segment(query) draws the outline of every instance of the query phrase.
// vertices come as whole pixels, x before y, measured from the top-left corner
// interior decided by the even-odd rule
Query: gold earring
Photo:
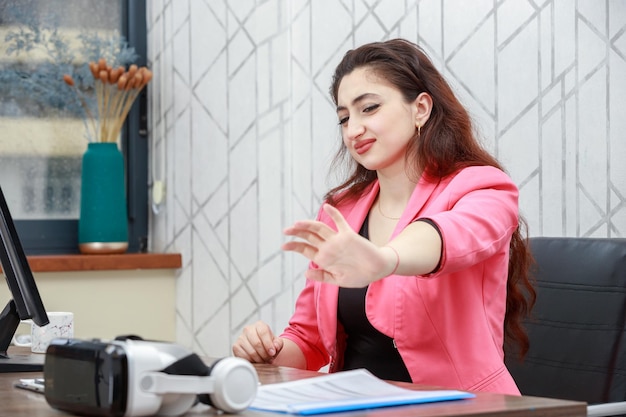
[[[418,123],[417,125],[418,131],[418,138],[420,137],[421,133],[421,124]]]

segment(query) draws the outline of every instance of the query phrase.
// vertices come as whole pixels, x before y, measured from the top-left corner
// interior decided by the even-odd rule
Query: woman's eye
[[[339,123],[337,124],[341,125],[343,125],[348,122],[349,117],[344,117],[339,119]]]
[[[363,111],[363,112],[368,113],[373,111],[380,107],[380,105],[378,104],[372,104],[374,105],[369,105],[364,108]]]

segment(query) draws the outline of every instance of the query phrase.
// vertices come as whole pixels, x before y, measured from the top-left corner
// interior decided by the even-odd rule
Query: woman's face
[[[391,167],[404,168],[405,154],[409,141],[415,136],[417,129],[418,107],[417,102],[407,103],[399,90],[368,68],[358,68],[342,78],[339,85],[337,97],[337,113],[342,132],[343,140],[351,155],[358,163],[370,170],[383,170]]]

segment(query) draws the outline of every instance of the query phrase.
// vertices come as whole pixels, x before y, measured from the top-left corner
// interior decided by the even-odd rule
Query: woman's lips
[[[356,152],[360,155],[368,151],[376,140],[374,139],[365,139],[367,140],[362,140],[355,143],[354,148]]]

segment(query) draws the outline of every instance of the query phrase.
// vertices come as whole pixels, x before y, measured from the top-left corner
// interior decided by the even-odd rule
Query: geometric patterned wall
[[[151,249],[181,252],[184,258],[177,285],[177,341],[209,356],[230,355],[230,346],[244,325],[262,318],[279,333],[286,324],[303,281],[307,260],[281,251],[282,229],[297,219],[313,217],[326,190],[337,181],[328,174],[329,161],[340,142],[335,112],[327,94],[331,73],[345,51],[366,42],[402,37],[421,44],[473,115],[477,130],[486,147],[498,157],[521,189],[520,209],[529,223],[531,235],[626,237],[626,1],[494,0],[271,0],[263,1],[187,0],[148,1],[148,59],[156,78],[150,85],[152,179],[166,184],[166,198],[154,207],[151,220]]]

